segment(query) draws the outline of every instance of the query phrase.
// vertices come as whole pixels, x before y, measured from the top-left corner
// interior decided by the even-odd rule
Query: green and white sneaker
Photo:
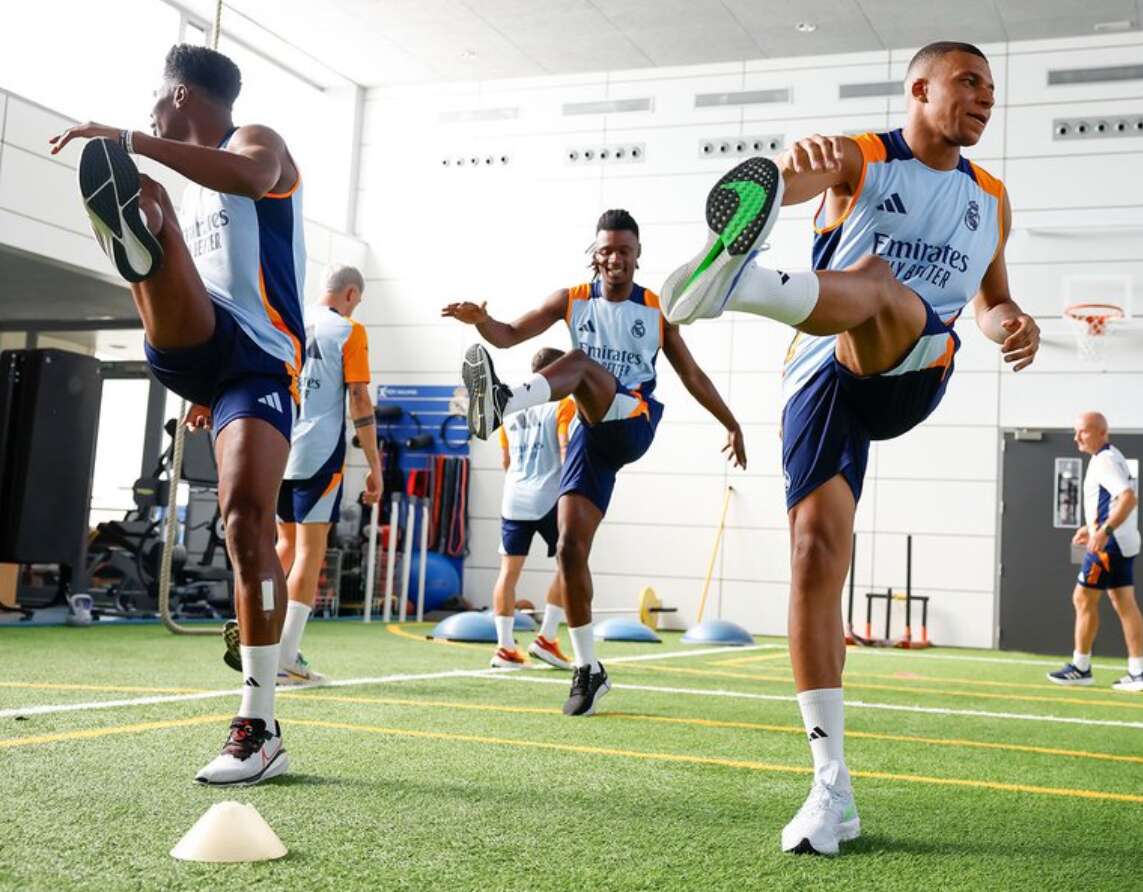
[[[328,683],[328,677],[313,670],[299,651],[294,661],[278,669],[276,686],[321,685]]]
[[[782,831],[781,844],[783,851],[795,854],[838,855],[841,843],[860,837],[860,822],[851,788],[838,784],[841,767],[837,761],[831,761],[822,766],[817,772],[809,795],[797,814]]]
[[[757,254],[777,219],[783,191],[783,178],[776,164],[765,157],[756,157],[743,162],[721,178],[708,195],[705,218],[710,232],[705,248],[689,262],[675,270],[668,278],[661,291],[661,305],[665,318],[673,324],[688,324],[700,318],[712,318],[721,314],[737,280],[739,270]]]

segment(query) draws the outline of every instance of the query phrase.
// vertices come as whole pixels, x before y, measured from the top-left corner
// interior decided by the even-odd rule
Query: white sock
[[[550,385],[545,377],[537,372],[530,380],[519,386],[512,388],[512,395],[504,409],[505,415],[545,403],[550,401],[551,395]]]
[[[1143,674],[1143,656],[1139,657],[1128,657],[1128,671],[1130,675],[1137,676]]]
[[[545,609],[539,635],[550,641],[556,640],[559,624],[565,620],[565,615],[564,610],[560,607],[549,603],[545,605]]]
[[[815,773],[830,762],[837,762],[840,767],[838,775],[838,785],[845,789],[850,786],[849,774],[844,761],[844,701],[842,688],[807,690],[796,695],[801,712],[805,729],[809,739]]]
[[[304,631],[306,623],[312,611],[311,607],[299,601],[289,600],[279,645],[279,658],[282,667],[293,664],[300,650],[300,644]]]
[[[279,644],[272,645],[258,646],[240,645],[241,662],[243,668],[244,686],[238,715],[244,718],[263,719],[271,730],[273,726],[275,685],[277,677]]]
[[[743,267],[737,283],[726,305],[726,309],[764,316],[791,325],[800,324],[809,316],[818,302],[820,291],[820,281],[816,273],[811,270],[788,273],[763,267],[756,260]]]
[[[591,666],[592,673],[600,671],[600,665],[595,656],[593,631],[592,622],[585,625],[573,628],[569,626],[569,630],[574,656],[573,662],[576,667]]]
[[[510,650],[515,649],[515,644],[513,636],[514,622],[514,616],[503,616],[495,615],[494,620],[497,636],[498,647]]]
[[[1072,664],[1078,669],[1082,671],[1089,671],[1091,668],[1091,653],[1082,653],[1074,650]]]

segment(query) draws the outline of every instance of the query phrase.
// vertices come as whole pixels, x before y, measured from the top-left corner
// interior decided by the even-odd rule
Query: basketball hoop
[[[1111,333],[1114,327],[1111,323],[1119,322],[1125,319],[1125,312],[1119,305],[1099,303],[1075,303],[1065,308],[1064,315],[1073,322],[1078,352],[1081,358],[1088,361],[1098,361],[1103,358],[1106,336]]]

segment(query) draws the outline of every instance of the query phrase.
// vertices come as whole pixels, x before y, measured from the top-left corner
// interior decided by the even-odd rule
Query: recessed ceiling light
[[[817,25],[811,22],[800,22],[795,25],[795,30],[801,33],[811,33],[817,30]]]
[[[1119,32],[1132,30],[1134,26],[1134,22],[1127,20],[1119,20],[1115,21],[1100,22],[1093,25],[1093,30],[1097,32]]]

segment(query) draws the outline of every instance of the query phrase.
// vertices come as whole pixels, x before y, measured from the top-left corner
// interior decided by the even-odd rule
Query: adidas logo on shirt
[[[279,395],[275,391],[259,398],[257,402],[273,409],[280,413],[284,411]]]
[[[579,326],[578,330],[579,332],[596,333],[596,329],[592,320],[589,319]]]
[[[876,206],[876,210],[891,213],[898,213],[906,216],[907,211],[898,193],[894,192],[880,204]]]

